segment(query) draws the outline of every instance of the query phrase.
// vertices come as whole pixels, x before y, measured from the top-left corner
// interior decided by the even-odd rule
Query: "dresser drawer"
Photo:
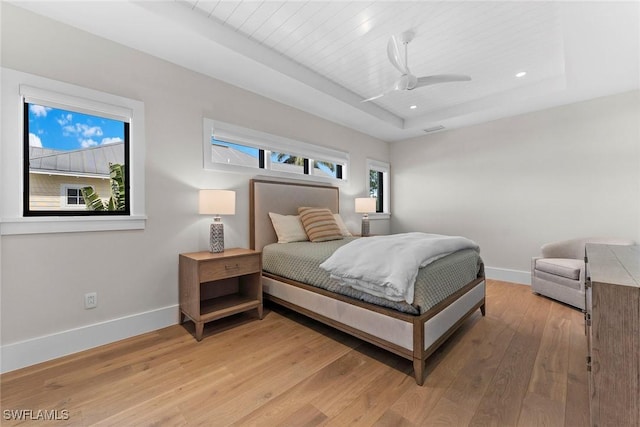
[[[199,266],[199,278],[200,282],[205,282],[259,272],[261,268],[259,255],[250,255],[247,256],[210,260],[206,262],[201,262]]]

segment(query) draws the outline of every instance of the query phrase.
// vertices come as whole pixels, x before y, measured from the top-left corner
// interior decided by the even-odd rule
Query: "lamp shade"
[[[199,191],[199,214],[222,215],[231,215],[235,214],[235,191],[225,190],[208,189]]]
[[[355,213],[371,213],[376,212],[376,205],[377,199],[368,197],[366,198],[355,198]]]

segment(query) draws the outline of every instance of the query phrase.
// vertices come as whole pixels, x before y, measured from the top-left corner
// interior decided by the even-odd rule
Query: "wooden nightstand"
[[[257,309],[258,317],[262,320],[263,312],[262,287],[261,276],[262,265],[261,252],[238,248],[232,248],[221,253],[201,252],[179,254],[179,295],[181,315],[181,324],[186,320],[185,316],[194,321],[195,325],[195,337],[199,342],[202,338],[204,323],[249,310]]]

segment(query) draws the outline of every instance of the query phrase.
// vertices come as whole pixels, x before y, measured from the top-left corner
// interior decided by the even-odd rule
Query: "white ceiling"
[[[640,88],[640,2],[478,1],[223,1],[127,1],[67,2],[63,1],[15,2],[16,5],[143,51],[387,141],[394,141],[424,134],[424,129],[441,125],[449,129],[559,105]],[[387,60],[386,47],[389,36],[413,29],[416,35],[408,48],[408,65],[416,76],[439,74],[468,74],[473,80],[436,85],[390,94],[367,104],[360,102],[389,88],[400,74]],[[524,78],[514,77],[519,70],[528,72]]]

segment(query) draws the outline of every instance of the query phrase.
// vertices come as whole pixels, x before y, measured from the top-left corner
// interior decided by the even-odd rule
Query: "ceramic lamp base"
[[[369,236],[370,230],[369,222],[369,218],[366,216],[362,218],[361,232],[361,236],[365,237]]]
[[[222,222],[217,221],[212,223],[210,227],[210,252],[217,253],[224,252],[224,227]]]

